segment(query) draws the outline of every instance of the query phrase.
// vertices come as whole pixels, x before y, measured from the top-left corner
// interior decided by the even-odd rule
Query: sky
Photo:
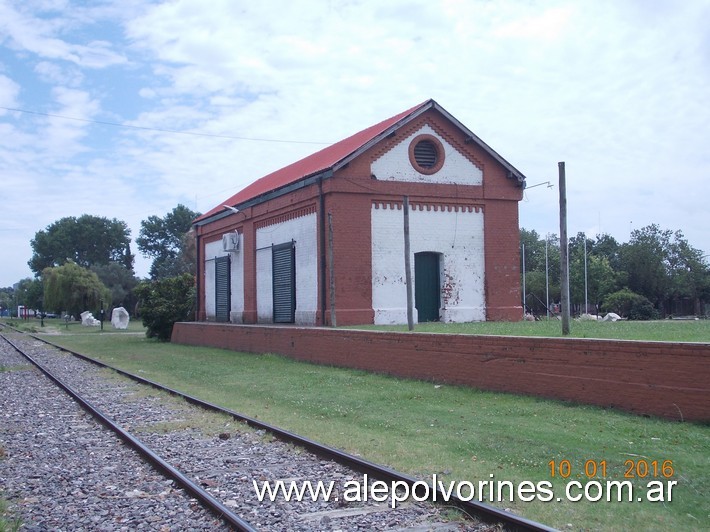
[[[432,98],[525,175],[528,187],[520,204],[520,226],[542,234],[559,233],[558,162],[565,161],[569,235],[606,233],[625,243],[632,231],[656,222],[662,229],[681,230],[691,245],[710,254],[708,203],[710,183],[710,0],[386,0],[248,0],[93,1],[49,0],[0,0],[0,288],[33,275],[28,266],[33,235],[64,217],[87,214],[125,221],[135,242],[143,221],[153,214],[162,218],[180,203],[202,214],[256,179],[380,121]],[[137,276],[147,277],[150,263],[132,243]]]

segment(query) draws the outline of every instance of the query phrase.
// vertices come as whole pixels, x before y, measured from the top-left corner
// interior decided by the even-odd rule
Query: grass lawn
[[[80,327],[50,329],[50,340],[140,375],[358,455],[429,480],[434,472],[442,479],[474,482],[493,480],[519,482],[553,481],[555,497],[564,497],[565,479],[551,477],[550,461],[570,460],[571,479],[586,483],[584,469],[586,461],[606,462],[606,480],[623,481],[628,461],[658,463],[657,477],[631,478],[635,488],[634,502],[518,502],[497,503],[526,517],[555,527],[580,530],[710,530],[710,426],[650,419],[604,409],[402,379],[303,363],[273,355],[252,355],[222,350],[157,343],[139,334],[140,326],[125,332],[102,332]],[[674,486],[671,502],[636,502],[636,497],[645,495],[648,480],[663,480],[661,463],[672,460]],[[664,339],[699,341],[708,334],[707,322],[671,322]],[[519,327],[516,334],[544,322],[525,324],[487,324],[486,335],[492,327]],[[630,333],[631,322],[619,324],[619,331],[644,336],[651,333],[653,327]],[[610,331],[591,327],[589,331]],[[572,323],[573,331],[583,328]],[[596,326],[616,325],[592,323]]]

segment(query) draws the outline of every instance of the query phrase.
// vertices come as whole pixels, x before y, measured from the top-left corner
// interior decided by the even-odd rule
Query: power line
[[[234,140],[241,140],[263,142],[298,144],[327,145],[331,143],[320,142],[262,138],[233,136],[214,134],[183,131],[123,124],[112,122],[81,118],[34,111],[23,109],[0,106],[1,110],[11,111],[48,117],[57,118],[101,125],[139,130],[196,136],[218,138]]]

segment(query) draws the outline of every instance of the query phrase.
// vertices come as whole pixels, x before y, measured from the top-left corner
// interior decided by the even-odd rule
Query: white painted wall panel
[[[230,253],[231,257],[231,303],[230,322],[235,323],[242,323],[244,310],[244,254],[243,249],[244,239],[242,234],[239,234],[240,246],[237,252]]]
[[[216,316],[215,291],[215,258],[223,256],[226,254],[222,249],[222,242],[221,240],[205,244],[204,270],[205,274],[205,305],[206,319],[209,321],[214,321]]]
[[[414,204],[410,209],[410,238],[412,277],[414,283],[414,254],[420,252],[434,252],[442,254],[441,273],[441,321],[448,322],[485,321],[485,273],[483,228],[484,216],[482,211],[458,209],[419,210]],[[406,323],[406,289],[404,261],[403,212],[401,205],[397,208],[381,205],[377,208],[373,205],[371,218],[372,230],[372,263],[373,267],[372,288],[373,307],[376,324],[397,324]]]
[[[429,126],[425,126],[402,141],[378,159],[373,162],[371,166],[372,172],[378,180],[431,183],[478,185],[482,185],[482,171],[464,156]],[[412,166],[409,160],[409,146],[413,138],[421,134],[431,134],[441,141],[445,152],[445,161],[441,170],[431,175],[426,175],[419,172]]]
[[[296,279],[296,308],[295,319],[296,323],[307,325],[315,325],[318,300],[317,255],[317,222],[316,213],[260,228],[256,230],[257,303],[257,319],[259,323],[271,323],[273,319],[273,278],[271,246],[295,240]]]

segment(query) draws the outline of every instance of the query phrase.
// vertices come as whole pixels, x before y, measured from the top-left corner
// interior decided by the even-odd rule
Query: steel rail
[[[45,375],[70,396],[85,410],[98,420],[101,424],[115,433],[118,437],[135,450],[149,463],[160,472],[177,483],[188,493],[197,499],[212,512],[232,527],[242,532],[257,532],[255,528],[234,513],[217,499],[163,459],[137,438],[125,430],[112,419],[84,398],[75,390],[52,373],[3,334],[0,334],[5,341],[40,370]],[[44,341],[40,338],[29,335],[38,340]]]
[[[59,345],[30,333],[31,337],[93,364],[116,372],[137,382],[148,385],[183,399],[190,403],[212,411],[228,415],[239,421],[243,422],[251,427],[267,431],[279,439],[306,449],[324,458],[330,459],[362,473],[366,473],[380,480],[406,483],[414,494],[420,495],[425,488],[422,480],[350,454],[339,449],[322,444],[305,437],[226,408],[217,405],[134,374]],[[556,529],[497,508],[487,503],[462,499],[452,493],[447,496],[442,490],[435,486],[429,486],[432,493],[428,501],[435,503],[444,501],[457,507],[468,515],[475,516],[489,523],[504,523],[509,530],[551,532],[556,532]]]

